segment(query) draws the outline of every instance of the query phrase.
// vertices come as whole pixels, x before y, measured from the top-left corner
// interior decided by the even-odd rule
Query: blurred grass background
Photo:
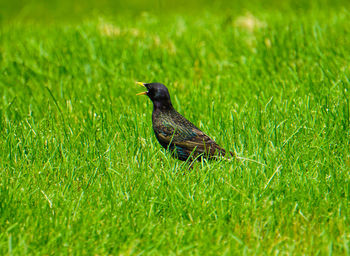
[[[276,12],[277,14],[290,13],[298,14],[307,13],[328,12],[334,10],[341,10],[349,7],[349,1],[337,0],[333,1],[327,0],[318,0],[314,1],[302,0],[295,1],[289,0],[284,1],[270,0],[263,1],[259,0],[243,1],[217,1],[199,0],[189,1],[181,0],[177,1],[169,0],[165,1],[155,0],[139,1],[141,0],[119,1],[106,0],[98,1],[89,0],[85,1],[75,0],[71,1],[65,0],[62,1],[58,0],[49,1],[41,0],[24,0],[10,1],[0,0],[0,21],[4,22],[20,20],[42,22],[71,22],[98,16],[106,16],[110,17],[130,15],[137,15],[143,12],[148,12],[157,17],[162,17],[173,14],[200,15],[206,12],[215,13],[218,15],[236,15],[245,12],[257,12],[261,13],[268,12]]]

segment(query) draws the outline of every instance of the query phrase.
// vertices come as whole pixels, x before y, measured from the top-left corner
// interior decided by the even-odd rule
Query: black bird
[[[221,155],[222,156],[226,154],[225,150],[209,137],[175,110],[172,104],[168,90],[162,83],[146,83],[138,82],[136,83],[147,88],[147,91],[136,94],[139,95],[147,95],[153,103],[153,107],[152,120],[154,132],[159,143],[166,149],[170,150],[176,158],[185,162],[188,158],[201,160],[202,158],[209,159],[214,159]]]

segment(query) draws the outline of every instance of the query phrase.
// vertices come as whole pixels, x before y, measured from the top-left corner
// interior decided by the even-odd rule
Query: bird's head
[[[147,88],[147,90],[148,91],[139,93],[136,95],[147,95],[152,101],[155,106],[164,107],[172,107],[170,96],[168,90],[165,85],[164,85],[160,83],[146,83],[138,82],[136,83]]]

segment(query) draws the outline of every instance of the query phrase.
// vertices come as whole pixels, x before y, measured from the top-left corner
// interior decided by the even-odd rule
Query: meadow
[[[175,2],[143,1],[132,0],[128,5],[121,2],[103,1],[99,7],[92,2],[53,1],[51,6],[44,1],[32,1],[18,13],[18,4],[1,2],[0,20],[0,255],[313,255],[350,255],[350,35],[350,9],[346,1],[274,1],[241,3],[237,1],[221,1],[214,6],[208,1],[193,1],[180,8]],[[192,169],[163,150],[154,137],[151,120],[152,104],[148,98],[134,95],[143,91],[134,81],[165,83],[168,87],[175,108],[226,149],[236,152],[239,160],[230,159],[195,163]]]

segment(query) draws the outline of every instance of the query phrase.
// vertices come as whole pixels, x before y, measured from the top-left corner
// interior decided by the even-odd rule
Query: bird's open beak
[[[145,86],[143,82],[137,82],[135,83],[141,86]],[[137,94],[135,95],[147,95],[147,92],[142,92]]]

